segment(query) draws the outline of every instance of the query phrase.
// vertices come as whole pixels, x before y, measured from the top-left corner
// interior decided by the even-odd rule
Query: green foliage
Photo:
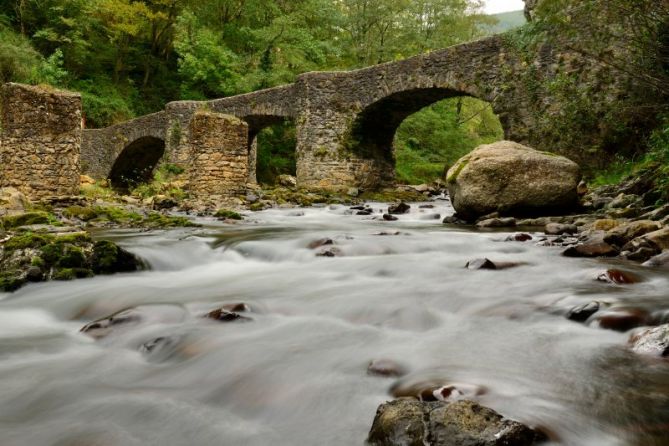
[[[37,81],[37,73],[43,61],[42,56],[30,45],[30,40],[16,33],[3,25],[0,20],[0,84],[11,81],[15,82],[30,83]]]
[[[454,98],[441,101],[407,118],[398,129],[395,141],[397,180],[410,184],[427,183],[439,178],[443,178],[447,167],[479,145],[503,139],[503,132],[499,121],[492,111],[489,104],[472,98]]]
[[[278,176],[284,174],[295,175],[296,171],[296,157],[295,153],[296,145],[296,139],[295,126],[290,122],[286,122],[272,126],[261,131],[257,138],[258,146],[256,166],[256,173],[258,182],[265,184],[274,184]]]

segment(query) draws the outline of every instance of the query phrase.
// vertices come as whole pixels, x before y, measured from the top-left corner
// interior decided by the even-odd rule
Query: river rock
[[[473,220],[480,216],[496,211],[502,214],[546,214],[571,211],[578,203],[577,186],[581,178],[579,166],[566,158],[551,153],[543,152],[509,141],[501,141],[496,143],[480,146],[457,162],[448,172],[447,178],[449,191],[453,205],[457,212],[468,220]]]
[[[511,217],[505,218],[491,218],[479,221],[475,224],[479,228],[493,228],[516,227],[516,219]]]
[[[390,214],[383,214],[383,217],[382,217],[384,221],[397,221],[398,219],[398,218]]]
[[[468,222],[456,215],[450,215],[452,216],[447,216],[441,221],[445,224],[462,225],[466,225],[469,223]]]
[[[661,253],[651,258],[647,261],[641,264],[646,267],[659,268],[669,270],[669,250],[666,250]]]
[[[527,265],[527,263],[521,262],[494,262],[486,258],[480,258],[468,262],[465,266],[467,269],[474,270],[488,269],[489,270],[500,270],[513,268],[515,267]]]
[[[530,234],[524,233],[517,233],[506,238],[505,241],[510,241],[525,242],[533,240],[533,238]]]
[[[397,398],[406,397],[411,397],[416,398],[422,401],[454,401],[462,399],[473,399],[486,393],[487,389],[482,386],[464,383],[455,383],[440,379],[432,379],[428,380],[415,382],[405,381],[400,381],[394,384],[390,390],[392,396]]]
[[[377,359],[370,362],[367,368],[367,374],[372,375],[386,377],[400,377],[405,375],[409,372],[406,367],[396,361],[388,359]]]
[[[322,239],[315,240],[309,243],[307,246],[308,249],[316,249],[323,246],[329,245],[333,245],[334,241],[330,238],[320,238]]]
[[[619,220],[611,219],[599,219],[594,221],[591,225],[591,229],[594,231],[609,231],[615,228],[621,224]]]
[[[641,218],[648,220],[658,221],[668,216],[669,216],[669,204],[665,204],[642,215]]]
[[[484,446],[532,446],[542,439],[541,435],[523,424],[504,418],[496,412],[471,401],[459,401],[451,403],[439,402],[429,403],[406,399],[400,399],[379,405],[368,439],[369,444],[373,446]]]
[[[156,323],[174,323],[181,322],[186,318],[187,314],[186,310],[182,307],[178,305],[143,305],[123,310],[106,317],[98,319],[85,325],[79,331],[99,340],[115,332],[141,325]]]
[[[598,312],[603,305],[601,302],[594,301],[577,306],[568,311],[565,317],[570,320],[578,322],[584,322],[590,318],[594,314]]]
[[[567,234],[572,235],[577,233],[578,229],[576,225],[571,224],[549,223],[545,226],[545,233],[548,235],[563,235]]]
[[[244,322],[251,321],[251,319],[247,317],[243,316],[236,312],[230,311],[223,308],[219,308],[207,313],[205,317],[214,320],[221,322]]]
[[[612,310],[600,311],[594,314],[588,321],[588,325],[600,328],[623,332],[648,324],[649,315],[647,311],[639,309],[610,309]]]
[[[389,206],[388,209],[388,214],[405,214],[409,212],[410,210],[410,205],[409,205],[404,202],[399,202],[401,203],[396,203]]]
[[[618,248],[604,241],[604,233],[599,233],[593,234],[580,244],[567,248],[562,254],[563,256],[570,257],[612,257],[618,255],[620,251]]]
[[[624,284],[635,284],[641,282],[641,278],[637,275],[629,272],[616,269],[609,269],[597,277],[597,281],[613,284],[623,285]]]
[[[663,250],[669,249],[669,226],[656,231],[652,232],[646,234],[641,237],[642,239],[650,242],[660,249]]]
[[[617,196],[609,203],[607,207],[611,209],[619,209],[626,208],[639,202],[640,201],[640,197],[634,194],[626,194],[622,193]]]
[[[633,239],[658,230],[662,227],[658,222],[647,220],[640,220],[622,224],[608,231],[603,240],[611,244],[615,244],[622,246]]]
[[[631,349],[637,353],[651,355],[661,357],[665,357],[669,356],[669,324],[659,326],[647,329],[633,335],[630,340]]]

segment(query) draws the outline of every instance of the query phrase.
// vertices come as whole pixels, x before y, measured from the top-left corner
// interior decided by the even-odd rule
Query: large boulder
[[[550,215],[568,211],[574,208],[578,201],[577,189],[581,176],[579,166],[565,157],[546,152],[541,152],[514,142],[502,141],[480,146],[456,162],[448,172],[447,183],[453,206],[459,215],[469,220],[495,212],[505,215]]]

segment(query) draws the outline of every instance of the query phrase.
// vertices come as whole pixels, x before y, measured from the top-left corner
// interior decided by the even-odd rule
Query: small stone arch
[[[126,191],[139,184],[147,182],[151,180],[155,168],[165,152],[165,140],[150,136],[145,136],[137,139],[125,147],[120,153],[114,162],[109,175],[109,179],[113,188],[123,191]]]

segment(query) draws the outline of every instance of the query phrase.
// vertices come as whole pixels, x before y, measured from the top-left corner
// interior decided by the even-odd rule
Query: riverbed
[[[381,221],[379,211],[388,206],[374,202],[375,214],[361,217],[344,205],[299,209],[275,209],[247,214],[246,221],[234,225],[201,218],[202,228],[147,232],[111,231],[94,234],[114,241],[144,259],[151,269],[139,273],[30,285],[12,294],[0,294],[0,446],[78,445],[364,445],[377,405],[392,398],[388,391],[399,379],[368,375],[367,366],[373,359],[391,359],[409,368],[403,384],[433,379],[479,386],[486,391],[477,400],[510,418],[547,430],[556,444],[580,446],[669,445],[669,362],[634,355],[626,347],[629,335],[566,320],[564,313],[572,307],[595,300],[645,308],[654,313],[669,309],[669,274],[614,261],[571,259],[560,256],[561,248],[537,246],[536,240],[526,242],[506,241],[511,232],[481,232],[442,224],[440,218],[454,213],[448,202],[439,200],[422,209],[416,204],[396,222]],[[97,340],[78,332],[86,323],[124,309],[143,305],[151,320]],[[224,323],[200,317],[228,303],[247,303],[251,321]],[[614,265],[642,276],[642,283],[620,286],[595,281],[597,275]],[[507,270],[467,270],[464,264],[476,258],[525,263]],[[330,239],[333,243],[311,248],[313,241]],[[330,250],[334,257],[316,255]]]

